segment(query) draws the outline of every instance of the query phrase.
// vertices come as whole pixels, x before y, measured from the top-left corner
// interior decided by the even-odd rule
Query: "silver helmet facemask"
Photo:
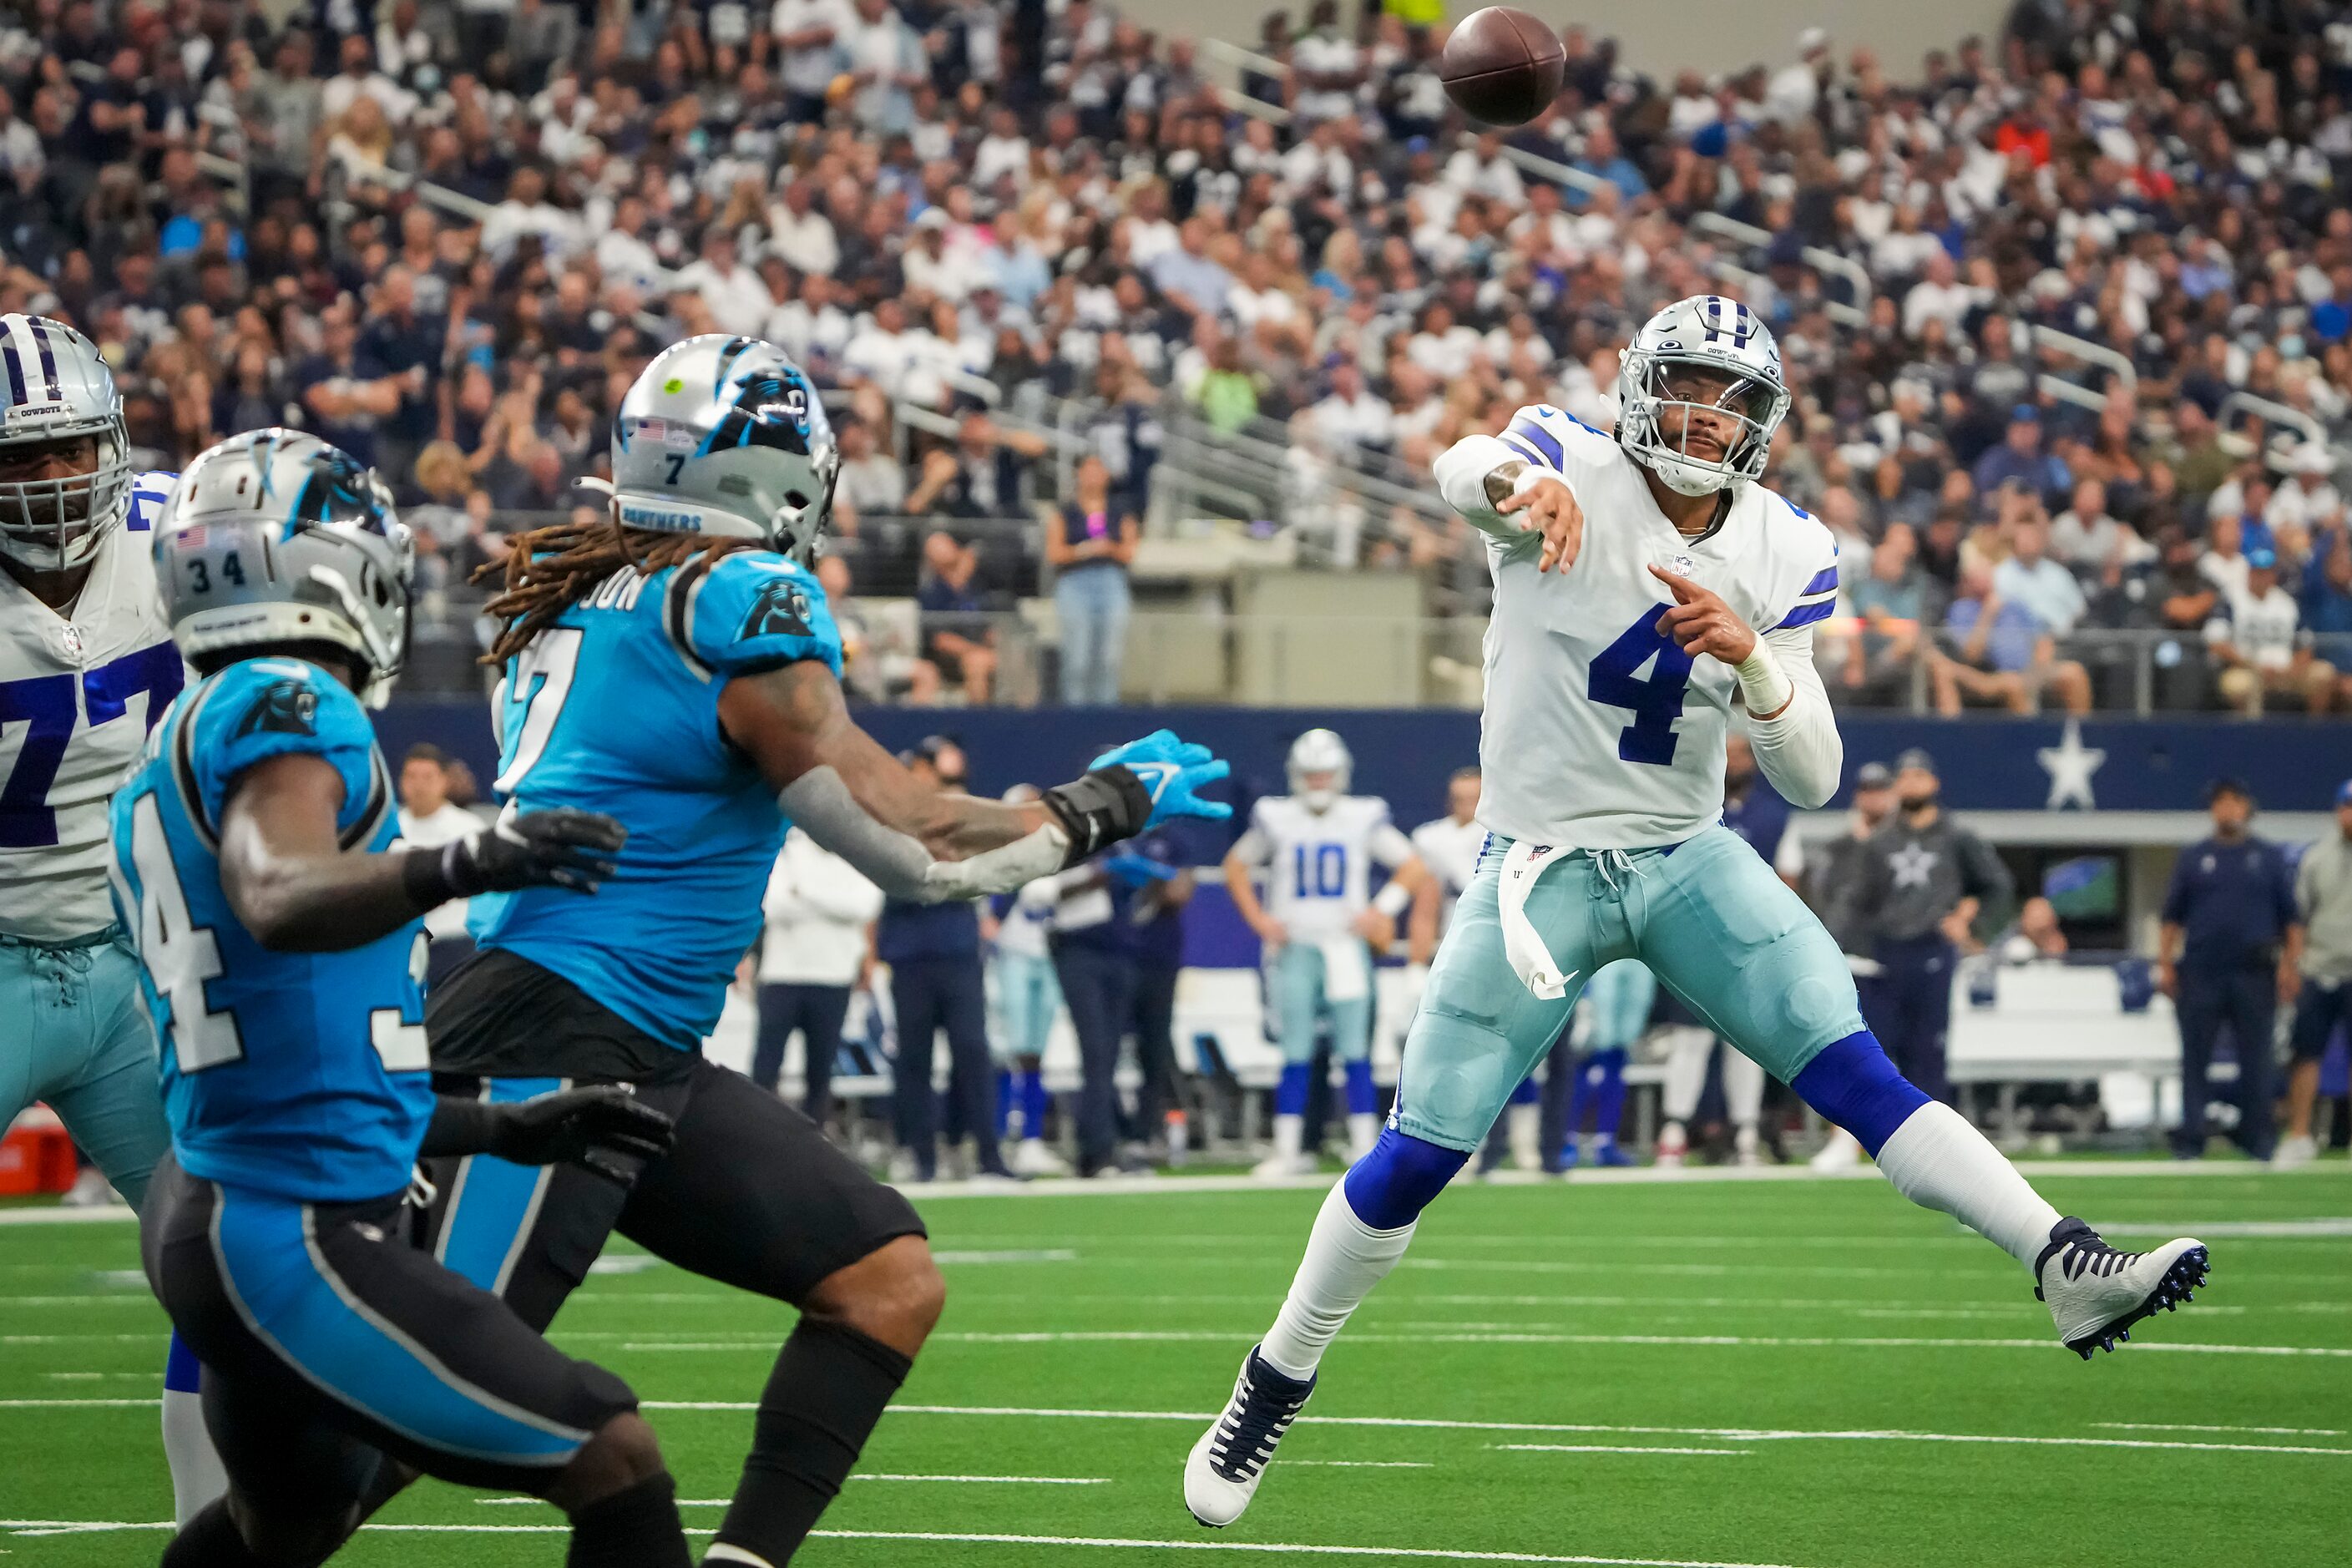
[[[1788,392],[1767,379],[1713,356],[1633,351],[1625,354],[1622,369],[1620,443],[1672,488],[1685,494],[1702,494],[1760,479],[1769,462],[1773,437],[1790,405]],[[1735,426],[1722,456],[1712,458],[1689,450],[1695,412],[1703,421],[1727,419]]]
[[[37,573],[62,571],[85,563],[128,515],[134,477],[121,402],[108,367],[91,341],[63,322],[12,312],[0,318],[0,386],[8,399],[0,409],[0,553]],[[76,472],[26,478],[44,455],[63,449]]]

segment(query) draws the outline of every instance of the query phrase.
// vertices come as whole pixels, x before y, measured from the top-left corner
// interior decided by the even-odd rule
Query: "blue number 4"
[[[1661,766],[1671,765],[1679,739],[1673,727],[1682,711],[1693,658],[1655,626],[1664,605],[1650,607],[1591,663],[1588,697],[1600,703],[1631,710],[1635,719],[1620,733],[1619,754],[1623,761]],[[1645,679],[1640,672],[1654,659],[1654,671]]]

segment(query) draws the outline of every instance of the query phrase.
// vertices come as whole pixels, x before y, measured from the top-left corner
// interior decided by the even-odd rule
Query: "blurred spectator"
[[[2063,461],[2043,449],[2043,427],[2040,410],[2031,403],[2021,403],[2012,409],[2003,440],[1986,450],[1974,465],[1973,479],[1980,510],[1992,510],[2003,488],[2014,486],[2035,494],[2047,505],[2064,499],[2071,479]]]
[[[994,627],[989,624],[984,600],[974,580],[978,563],[977,545],[961,544],[944,530],[929,533],[923,540],[921,576],[916,596],[921,617],[922,656],[930,676],[919,678],[911,695],[916,701],[935,700],[942,686],[959,686],[967,701],[985,705],[997,665]]]
[[[2070,507],[2053,521],[2049,538],[2049,553],[2077,574],[2095,577],[2113,561],[2129,568],[2155,557],[2155,548],[2107,511],[2107,488],[2096,479],[2083,479],[2074,485]]]
[[[2260,716],[2269,698],[2283,696],[2295,699],[2312,714],[2327,712],[2336,695],[2336,671],[2332,664],[2316,657],[2310,636],[2302,628],[2297,601],[2279,584],[2276,556],[2266,549],[2246,555],[2247,579],[2244,588],[2222,594],[2204,633],[2206,639],[2221,667],[2220,686],[2224,701],[2245,716]]]
[[[1947,613],[1946,626],[1952,637],[1953,651],[1933,656],[1930,668],[1937,712],[1958,717],[1965,699],[1995,701],[2018,713],[2032,713],[2043,689],[2053,690],[2069,713],[2088,712],[2090,695],[2087,673],[2079,663],[2057,658],[2054,638],[2028,605],[2006,600],[1997,592],[1994,572],[1981,565],[1965,569],[1960,591]]]
[[[1089,453],[1076,466],[1073,494],[1046,529],[1044,557],[1055,573],[1054,588],[1060,642],[1061,696],[1066,704],[1114,704],[1119,700],[1127,627],[1131,605],[1129,574],[1139,540],[1139,523],[1132,512],[1117,510],[1109,489],[1108,467],[1100,457]]]
[[[1852,588],[1849,595],[1854,627],[1841,674],[1841,697],[1855,703],[1884,703],[1906,697],[1921,643],[1922,628],[1928,624],[1928,582],[1914,563],[1911,531],[1895,528],[1872,552],[1870,573]]]
[[[431,849],[479,835],[485,823],[451,798],[451,758],[436,746],[421,742],[409,747],[404,755],[398,783],[400,838],[412,848]],[[467,903],[455,899],[426,912],[424,925],[429,940],[426,983],[437,981],[473,952],[475,945],[467,930]]]

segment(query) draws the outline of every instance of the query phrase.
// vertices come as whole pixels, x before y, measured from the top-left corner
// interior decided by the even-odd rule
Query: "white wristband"
[[[1778,715],[1794,697],[1794,686],[1762,637],[1759,636],[1749,657],[1734,667],[1748,715],[1759,720]]]
[[[1403,913],[1412,902],[1412,894],[1402,883],[1391,879],[1372,900],[1372,907],[1391,920]]]

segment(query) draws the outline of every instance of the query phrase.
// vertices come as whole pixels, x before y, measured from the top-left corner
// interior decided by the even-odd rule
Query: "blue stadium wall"
[[[1355,755],[1355,788],[1387,798],[1406,826],[1439,814],[1449,773],[1477,759],[1478,719],[1474,713],[1444,710],[1179,708],[1077,710],[860,710],[858,721],[887,747],[906,748],[931,732],[950,735],[968,748],[974,790],[992,794],[1016,782],[1052,783],[1069,777],[1103,747],[1163,726],[1213,746],[1234,763],[1236,802],[1283,789],[1282,761],[1290,740],[1304,729],[1327,724],[1343,733]],[[2091,780],[2100,809],[2175,810],[2200,808],[2207,784],[2224,773],[2246,781],[2268,808],[2324,810],[2352,769],[2352,723],[2285,718],[2252,723],[2220,718],[2088,720],[2079,725],[2079,745],[2105,752]],[[1954,721],[1848,714],[1843,718],[1847,779],[1866,761],[1890,761],[1906,747],[1925,747],[1937,759],[1948,803],[1962,808],[2035,810],[2048,805],[2053,775],[2039,753],[2063,746],[2067,725],[2057,720],[1978,718]],[[376,718],[388,753],[426,740],[465,758],[483,781],[494,776],[495,746],[487,702],[422,700],[395,704]],[[1211,833],[1202,842],[1203,862],[1217,858],[1229,833]]]

